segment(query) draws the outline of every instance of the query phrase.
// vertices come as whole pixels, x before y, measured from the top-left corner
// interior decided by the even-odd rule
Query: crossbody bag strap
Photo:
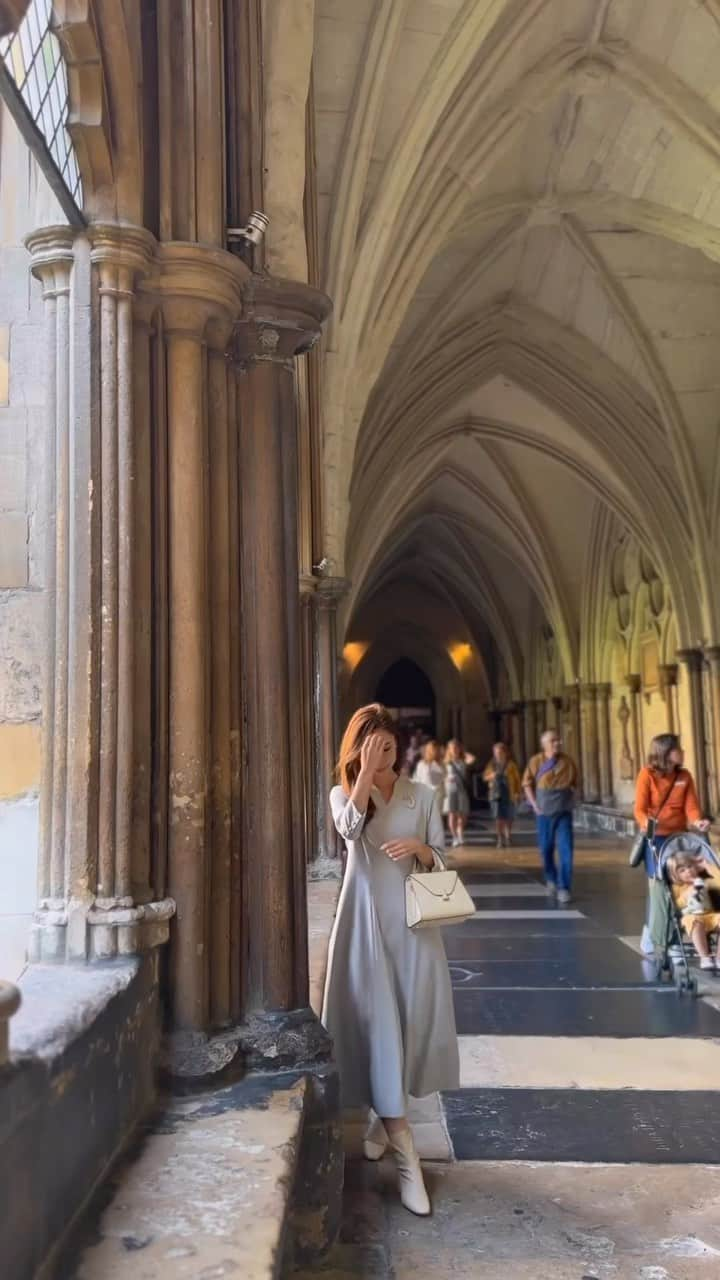
[[[651,839],[654,839],[656,827],[661,813],[664,808],[675,785],[676,777],[673,776],[669,787],[655,813],[650,820],[653,825],[653,830]]]
[[[470,800],[470,792],[466,781],[464,777],[457,768],[457,767],[454,761],[450,761],[450,765],[456,777],[461,784],[468,800]]]

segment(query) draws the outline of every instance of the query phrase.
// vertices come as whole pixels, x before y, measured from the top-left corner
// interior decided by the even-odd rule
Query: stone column
[[[242,581],[245,603],[242,613],[242,645],[244,708],[243,772],[245,781],[244,842],[247,853],[248,936],[245,1009],[269,1013],[296,1009],[308,1005],[307,926],[305,903],[306,853],[303,840],[301,749],[297,688],[299,673],[299,606],[297,530],[297,441],[293,357],[312,346],[330,306],[327,297],[305,285],[254,276],[246,285],[243,313],[237,332],[237,356],[245,370],[238,379],[238,417],[240,440],[240,530]]]
[[[561,734],[562,730],[562,718],[563,700],[562,696],[553,696],[551,701],[554,711],[554,724],[553,726],[558,734]]]
[[[44,284],[46,407],[50,459],[48,493],[48,627],[38,904],[30,945],[32,959],[103,959],[151,946],[166,939],[173,902],[152,899],[147,865],[139,867],[133,833],[135,665],[134,586],[137,515],[135,409],[133,379],[135,281],[148,270],[154,242],[141,228],[97,225],[76,240],[68,228],[48,228],[28,236],[33,271]],[[91,314],[97,315],[98,347],[91,342]]]
[[[709,664],[710,672],[711,706],[713,739],[713,761],[712,794],[713,811],[717,815],[720,808],[720,646],[711,646],[704,651]],[[672,689],[668,688],[668,698],[672,697]]]
[[[589,803],[598,803],[600,798],[597,704],[597,687],[591,683],[582,687],[582,714],[581,718],[583,773],[583,799]]]
[[[241,835],[231,823],[240,816],[233,781],[233,741],[239,730],[232,669],[238,662],[235,575],[238,570],[234,429],[229,420],[230,396],[225,350],[241,306],[241,290],[248,271],[232,254],[202,246],[169,243],[158,248],[156,269],[149,286],[162,309],[167,431],[166,565],[158,565],[158,577],[167,580],[166,660],[167,738],[167,853],[168,889],[177,906],[177,921],[171,937],[170,982],[174,1022],[179,1028],[200,1029],[228,1021],[239,1009],[239,989],[233,973],[239,961],[239,932],[235,918],[240,868],[232,852]]]
[[[708,766],[706,744],[703,687],[702,683],[703,655],[701,651],[696,649],[686,649],[677,651],[677,657],[686,667],[689,685],[691,712],[691,729],[693,740],[695,764],[695,779],[701,809],[705,815],[710,812],[710,801],[708,783]]]
[[[610,714],[612,687],[610,683],[597,684],[598,757],[600,796],[602,804],[606,806],[612,806],[614,799],[612,769],[612,747]]]
[[[536,704],[534,700],[528,699],[524,704],[523,729],[524,727],[524,740],[526,757],[532,755],[538,748],[538,733],[536,717]]]
[[[581,718],[580,688],[578,683],[566,686],[565,691],[564,705],[568,728],[570,741],[565,743],[565,748],[575,760],[582,780],[584,772],[583,748]]]
[[[660,691],[665,703],[668,733],[676,733],[677,716],[675,703],[678,672],[678,664],[667,664],[659,666]],[[708,651],[708,655],[713,651]],[[720,656],[720,648],[718,652]]]
[[[513,723],[513,738],[518,756],[524,763],[538,749],[534,743],[528,741],[526,730],[525,711],[525,701],[518,701],[512,704],[511,714]]]
[[[339,746],[338,665],[337,616],[338,605],[349,589],[349,582],[341,578],[323,578],[318,583],[313,600],[315,609],[314,674],[313,682],[316,768],[314,783],[314,799],[318,841],[317,858],[321,864],[338,856],[339,842],[329,808],[328,800]]]
[[[630,712],[630,738],[636,774],[645,758],[645,749],[642,739],[642,732],[640,698],[640,694],[642,682],[640,674],[629,674],[626,678],[626,684],[629,692]]]
[[[493,742],[499,741],[503,740],[503,715],[502,711],[496,708],[488,708],[488,718],[490,722],[492,730]]]

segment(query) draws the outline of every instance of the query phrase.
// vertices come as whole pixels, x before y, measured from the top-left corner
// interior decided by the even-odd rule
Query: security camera
[[[236,228],[228,228],[226,233],[228,241],[246,241],[258,246],[263,242],[269,221],[268,217],[259,211],[253,211],[250,215],[247,223],[244,227]]]

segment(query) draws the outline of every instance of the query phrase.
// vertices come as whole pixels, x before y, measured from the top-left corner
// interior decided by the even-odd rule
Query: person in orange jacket
[[[656,735],[651,741],[647,765],[640,770],[636,782],[634,816],[642,831],[646,831],[651,817],[655,822],[654,849],[658,855],[668,839],[692,827],[704,834],[711,824],[701,813],[695,784],[691,774],[684,766],[684,754],[678,735],[671,733]],[[642,941],[643,950],[648,953],[663,945],[661,934],[664,928],[664,895],[660,898],[653,886],[658,884],[655,877],[655,863],[652,848],[646,843],[645,852],[645,867],[648,878],[648,913]]]

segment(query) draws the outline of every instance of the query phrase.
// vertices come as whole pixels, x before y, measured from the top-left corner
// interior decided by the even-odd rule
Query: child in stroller
[[[697,985],[690,973],[687,952],[695,950],[699,956],[702,969],[716,973],[716,962],[710,948],[710,940],[720,928],[720,862],[710,845],[699,836],[688,833],[670,838],[664,845],[657,859],[656,875],[663,883],[667,892],[667,921],[665,933],[665,944],[659,965],[659,972],[674,970],[680,991],[696,992]],[[692,946],[686,946],[686,939],[691,940]]]

